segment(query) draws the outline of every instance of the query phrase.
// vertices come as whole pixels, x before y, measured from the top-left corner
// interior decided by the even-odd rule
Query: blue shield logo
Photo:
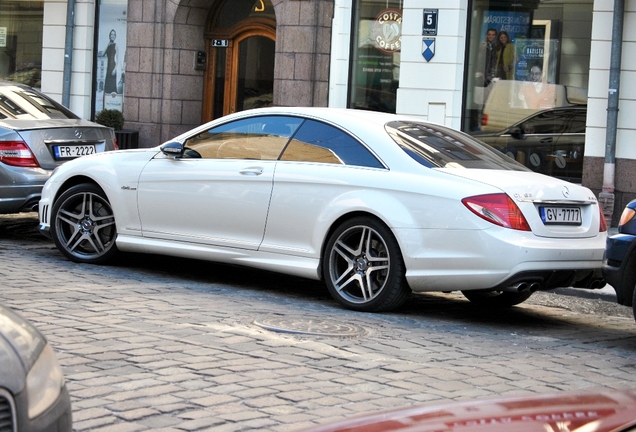
[[[435,53],[435,38],[423,38],[422,53],[424,59],[428,62],[434,57]]]

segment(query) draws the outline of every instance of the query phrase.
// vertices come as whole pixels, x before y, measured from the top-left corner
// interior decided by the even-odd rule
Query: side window
[[[326,163],[382,168],[383,166],[366,147],[343,131],[329,125],[313,120],[306,120],[299,129],[283,153],[281,160]]]
[[[537,115],[522,124],[522,129],[525,134],[546,134],[561,133],[567,124],[568,116],[564,111],[548,111]]]
[[[586,111],[581,110],[577,110],[574,114],[568,129],[564,132],[571,133],[585,133],[586,127]]]
[[[212,159],[240,159],[277,160],[286,144],[303,120],[299,118],[280,116],[258,116],[226,123],[203,132],[186,140],[185,145],[190,151],[194,151],[203,158]]]

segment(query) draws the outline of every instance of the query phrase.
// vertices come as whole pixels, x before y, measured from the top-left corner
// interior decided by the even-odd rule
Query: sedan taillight
[[[480,217],[494,224],[507,228],[524,231],[531,231],[528,223],[518,206],[512,200],[508,195],[501,193],[499,194],[492,194],[475,196],[462,199],[462,202],[467,208]]]
[[[39,164],[31,151],[25,143],[21,141],[0,141],[0,162],[9,165],[23,167],[39,167]]]

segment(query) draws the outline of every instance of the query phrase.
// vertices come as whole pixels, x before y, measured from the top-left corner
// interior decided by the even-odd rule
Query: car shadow
[[[358,319],[374,326],[389,322],[412,328],[457,329],[470,328],[470,332],[498,332],[502,334],[521,333],[529,337],[550,338],[568,343],[593,343],[608,347],[636,351],[636,326],[633,319],[593,312],[600,300],[576,298],[576,308],[568,307],[560,294],[551,293],[536,293],[526,302],[511,308],[490,308],[471,303],[458,291],[450,293],[414,293],[403,306],[394,311],[382,313],[353,312],[345,309],[332,299],[325,285],[321,282],[262,270],[196,260],[143,254],[122,254],[113,265],[155,275],[165,275],[202,284],[193,289],[206,291],[224,287],[229,295],[248,296],[257,291],[261,300],[289,304],[293,304],[292,313],[313,313],[348,321]]]

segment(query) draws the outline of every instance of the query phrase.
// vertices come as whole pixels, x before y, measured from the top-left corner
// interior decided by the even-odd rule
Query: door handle
[[[244,169],[240,170],[240,174],[242,175],[246,175],[257,176],[263,174],[263,168],[261,167],[249,167]]]
[[[548,137],[540,140],[540,143],[545,144],[547,144],[552,143],[553,139],[553,137]]]

